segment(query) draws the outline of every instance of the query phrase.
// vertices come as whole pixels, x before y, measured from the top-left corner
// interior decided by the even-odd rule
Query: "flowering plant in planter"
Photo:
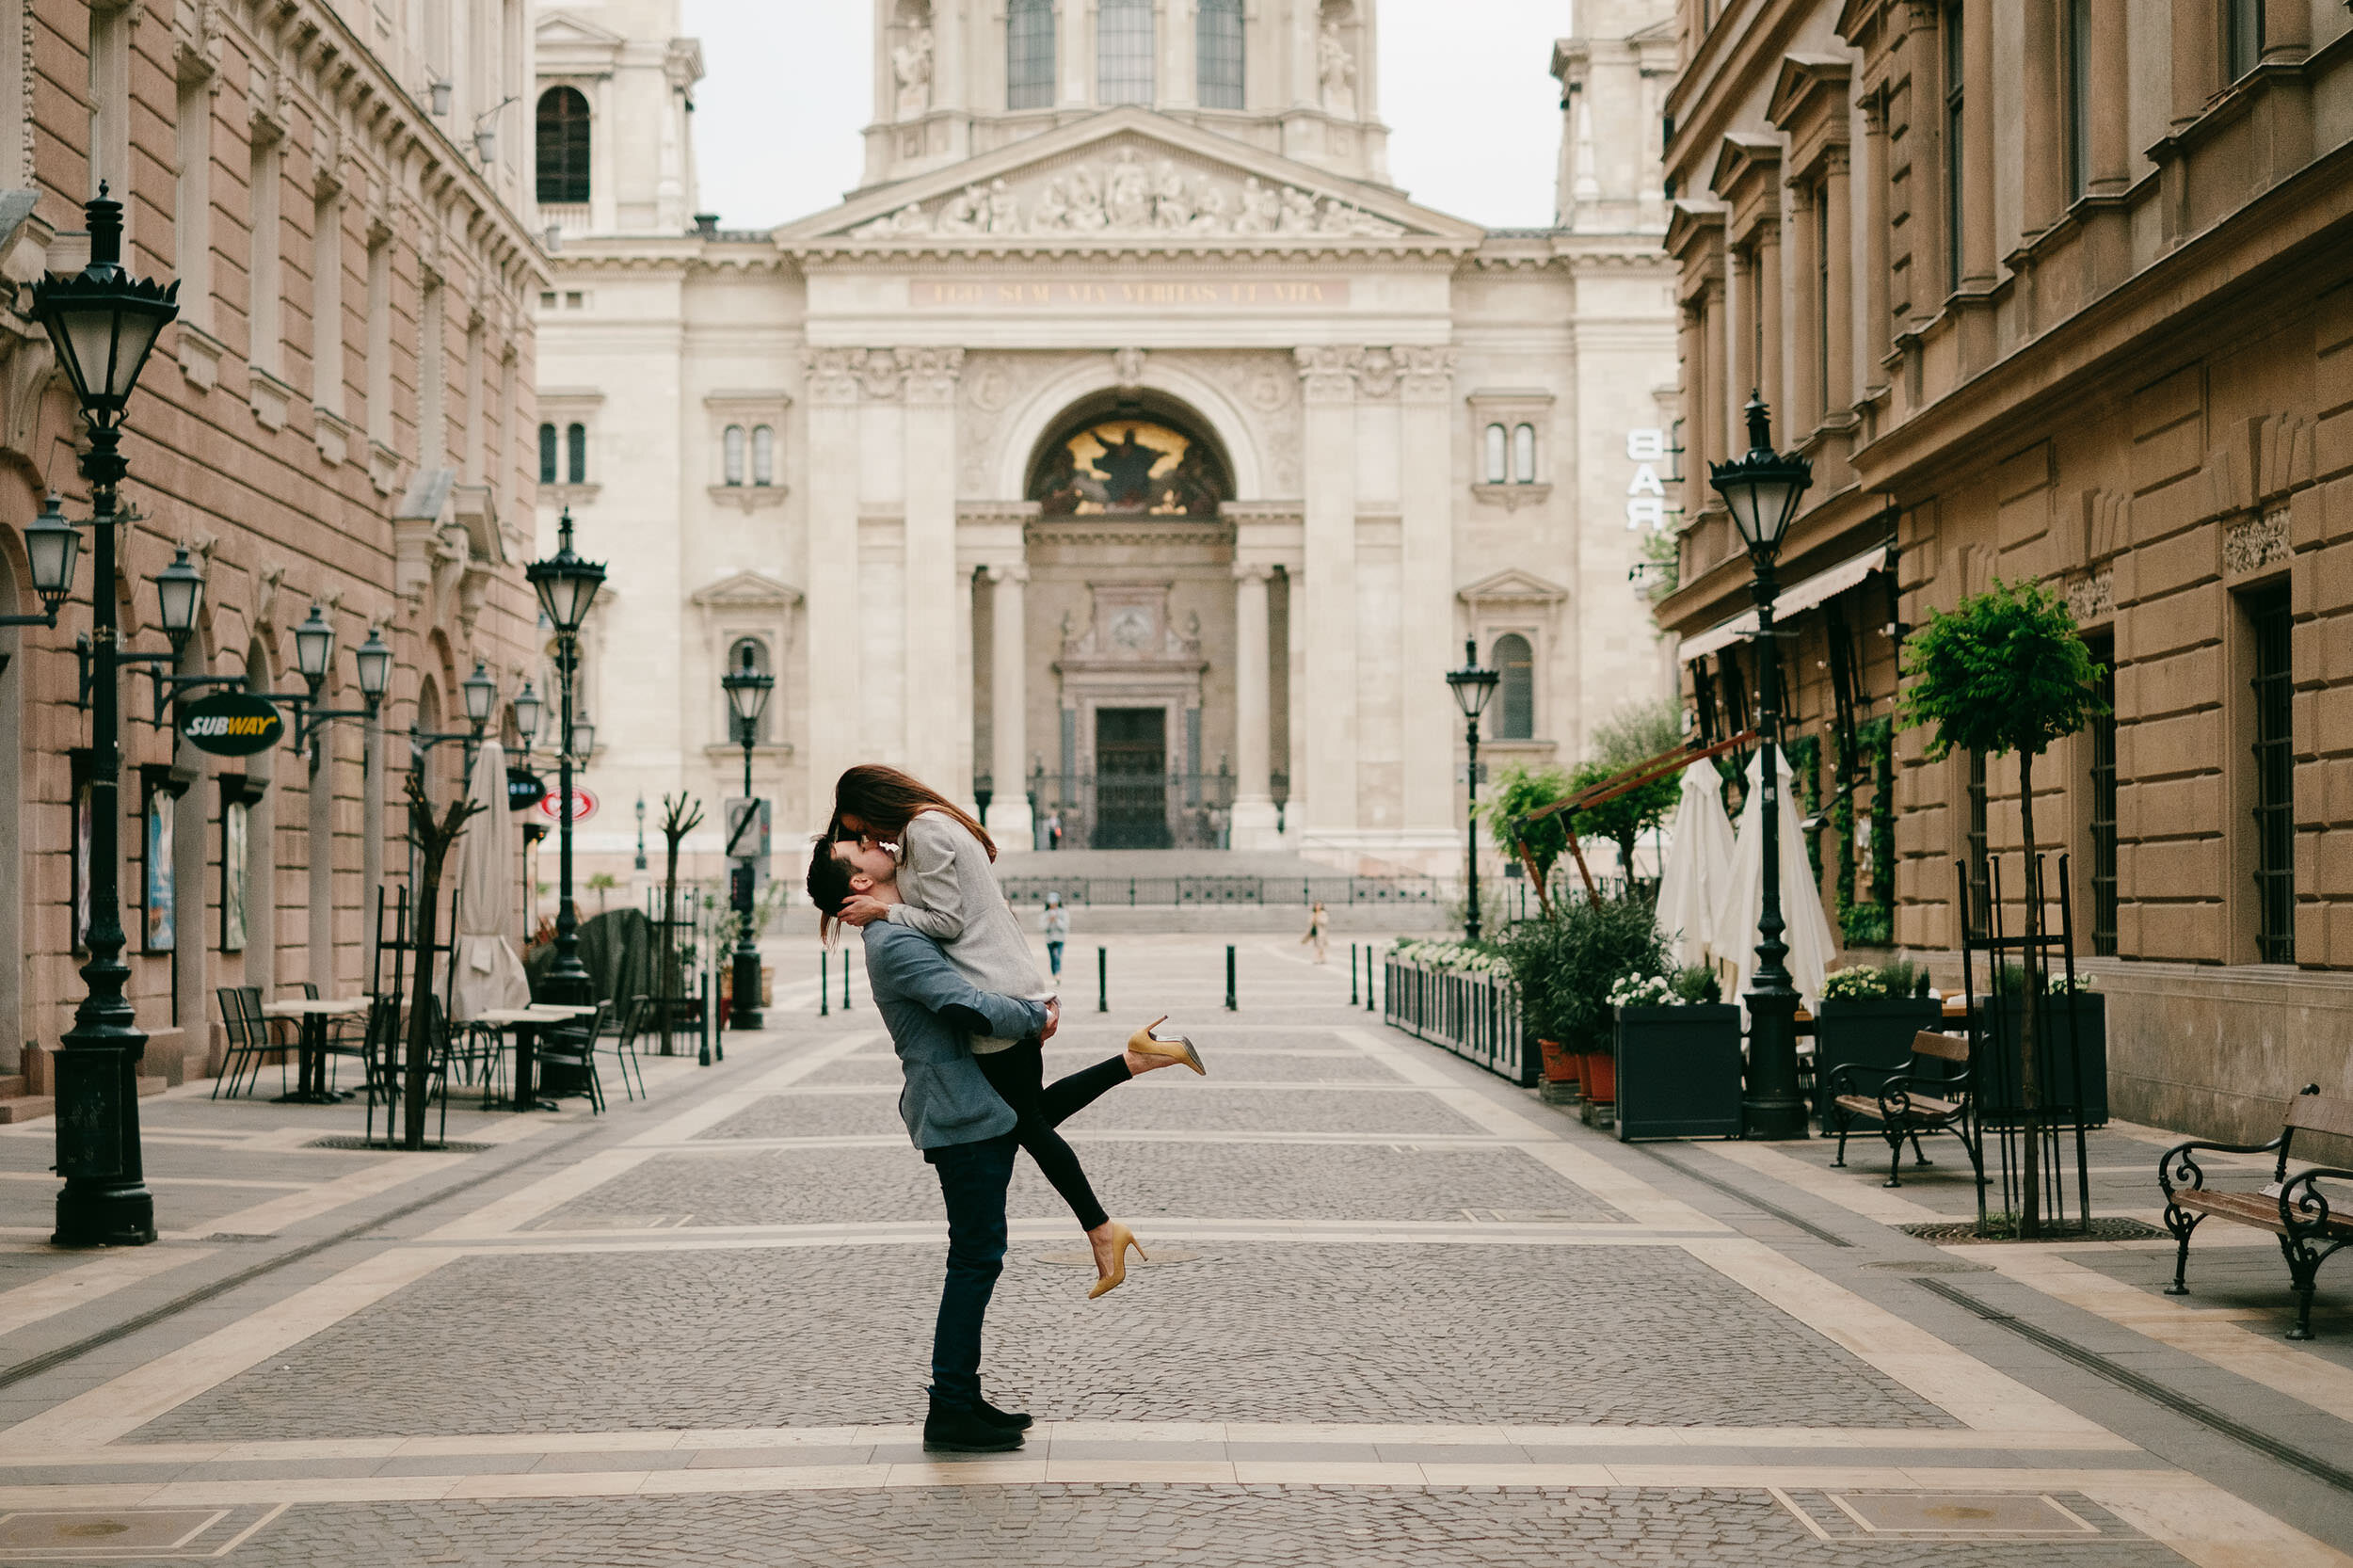
[[[1826,976],[1821,994],[1823,1001],[1890,998],[1926,998],[1930,987],[1928,970],[1906,961],[1882,967],[1854,966],[1835,970]]]
[[[1397,960],[1424,968],[1511,978],[1511,967],[1501,954],[1483,945],[1475,947],[1467,943],[1415,938],[1400,938],[1391,951]]]
[[[1720,1000],[1721,987],[1716,972],[1705,967],[1692,967],[1669,975],[1628,976],[1612,988],[1609,1000],[1612,1008],[1689,1006],[1713,1004]]]

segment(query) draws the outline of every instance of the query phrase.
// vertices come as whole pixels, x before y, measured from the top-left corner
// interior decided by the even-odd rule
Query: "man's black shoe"
[[[1032,1424],[1032,1417],[1027,1412],[1008,1412],[996,1407],[984,1398],[976,1400],[975,1413],[988,1422],[1000,1427],[1016,1431],[1028,1430]]]
[[[924,1424],[923,1439],[924,1448],[959,1452],[1001,1452],[1019,1448],[1024,1442],[1020,1430],[995,1423],[976,1410],[958,1407],[948,1407],[934,1403]]]

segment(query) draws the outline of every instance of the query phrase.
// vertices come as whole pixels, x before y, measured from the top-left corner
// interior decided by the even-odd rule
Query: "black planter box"
[[[1617,1074],[1617,1138],[1624,1140],[1738,1136],[1741,1130],[1742,1056],[1741,1012],[1735,1004],[1618,1008],[1614,1062]]]
[[[1826,1000],[1815,1019],[1815,1114],[1824,1134],[1835,1132],[1830,1111],[1835,1095],[1831,1082],[1838,1068],[1849,1065],[1884,1070],[1858,1071],[1850,1075],[1856,1094],[1874,1095],[1888,1075],[1913,1067],[1913,1037],[1920,1032],[1939,1030],[1943,1024],[1943,1001],[1933,999],[1876,997]],[[1857,1118],[1857,1126],[1877,1128],[1878,1117]]]
[[[2038,1041],[2039,1102],[2044,1112],[2064,1120],[2076,1096],[2075,1051],[2082,1051],[2081,1088],[2085,1126],[2101,1128],[2109,1120],[2105,997],[2096,992],[2047,997],[2041,1019],[2050,1037]],[[1996,1125],[2016,1125],[2024,1111],[2019,1060],[2022,998],[2011,996],[1979,1009],[1974,1048],[1978,1116]]]

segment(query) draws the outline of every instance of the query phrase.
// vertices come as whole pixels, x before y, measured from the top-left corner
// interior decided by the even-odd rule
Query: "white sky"
[[[1415,200],[1489,227],[1535,227],[1550,223],[1559,132],[1558,86],[1547,72],[1551,41],[1568,31],[1570,0],[1384,0],[1381,12],[1382,114],[1391,128],[1391,176]],[[707,74],[696,89],[696,138],[703,206],[729,228],[763,228],[830,206],[859,181],[863,128],[872,118],[872,12],[867,0],[683,0],[683,29],[702,40]]]

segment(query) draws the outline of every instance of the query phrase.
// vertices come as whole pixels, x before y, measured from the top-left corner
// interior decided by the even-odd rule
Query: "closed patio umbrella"
[[[1783,939],[1789,949],[1785,963],[1808,1008],[1817,1008],[1828,961],[1836,949],[1808,856],[1789,781],[1793,776],[1785,752],[1782,753],[1779,835],[1782,911],[1785,925]],[[1741,818],[1731,874],[1717,905],[1711,938],[1719,957],[1737,968],[1737,977],[1730,1000],[1744,998],[1756,967],[1756,929],[1762,907],[1762,751],[1753,759],[1747,774],[1748,792]]]
[[[459,887],[453,1016],[461,1021],[479,1017],[484,1011],[530,1005],[529,982],[509,936],[515,921],[514,870],[520,852],[519,836],[507,805],[506,768],[502,746],[492,741],[481,746],[470,781],[469,797],[488,808],[469,821],[457,849]]]
[[[1722,803],[1720,774],[1711,760],[1691,763],[1684,772],[1678,807],[1672,822],[1657,905],[1658,926],[1668,936],[1678,963],[1688,968],[1705,964],[1713,946],[1714,920],[1721,894],[1730,882],[1735,866],[1736,843],[1733,828]]]

